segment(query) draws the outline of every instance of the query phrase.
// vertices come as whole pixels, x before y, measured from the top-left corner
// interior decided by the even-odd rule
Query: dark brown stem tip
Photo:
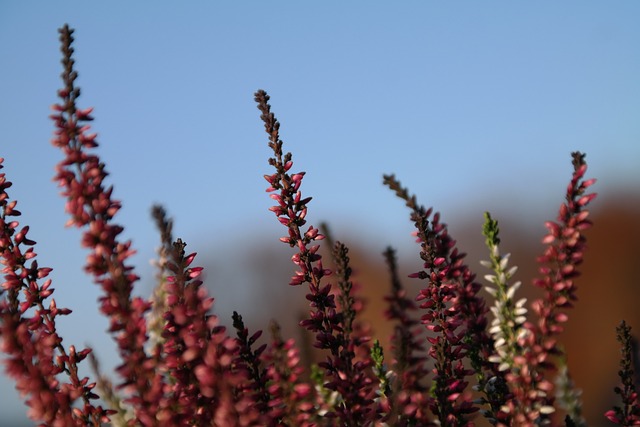
[[[75,30],[69,27],[69,25],[65,23],[62,27],[58,30],[60,34],[64,37],[69,37],[73,34]]]
[[[260,89],[255,92],[255,101],[259,103],[260,104],[266,104],[270,98],[266,91],[261,89]]]
[[[62,44],[61,50],[64,54],[64,58],[69,58],[73,52],[71,46],[74,40],[72,35],[75,30],[69,27],[66,23],[62,28],[58,29],[60,35],[59,39]]]
[[[586,158],[586,154],[578,151],[576,151],[571,153],[573,159],[572,163],[574,167],[575,170],[577,170],[586,163],[585,156]]]

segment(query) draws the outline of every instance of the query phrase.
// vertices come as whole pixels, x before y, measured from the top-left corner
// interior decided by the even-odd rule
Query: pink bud
[[[584,206],[594,199],[597,195],[597,193],[591,193],[593,194],[586,195],[580,198],[577,202],[578,205],[580,206]]]
[[[199,276],[203,270],[203,267],[193,267],[195,268],[190,268],[187,272],[188,277],[191,279],[193,279]]]
[[[53,270],[52,268],[44,267],[38,269],[37,277],[39,278],[43,278],[49,275],[49,273]],[[51,281],[46,281],[49,282]]]
[[[196,252],[190,254],[185,257],[185,262],[186,266],[189,266],[195,258],[197,254]]]
[[[290,219],[286,217],[279,217],[278,220],[280,223],[286,226],[288,226],[290,221]]]
[[[445,263],[446,261],[447,260],[443,257],[439,257],[434,260],[433,265],[437,267]]]
[[[552,234],[548,234],[550,235],[546,235],[542,240],[543,245],[544,244],[548,244],[552,243],[555,239],[555,236]]]

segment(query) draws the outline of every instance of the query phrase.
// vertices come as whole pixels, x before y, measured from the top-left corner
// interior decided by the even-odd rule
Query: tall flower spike
[[[288,235],[279,240],[292,246],[299,249],[291,259],[298,268],[290,283],[293,286],[308,283],[310,292],[306,297],[310,302],[311,311],[309,318],[302,321],[300,325],[315,333],[316,339],[314,346],[330,351],[326,362],[319,364],[324,370],[327,382],[323,386],[339,393],[341,400],[327,416],[331,418],[338,417],[341,425],[363,425],[371,421],[375,414],[373,407],[373,388],[370,382],[370,376],[365,374],[364,370],[367,366],[354,358],[354,343],[344,331],[348,323],[345,317],[349,312],[340,310],[331,291],[331,284],[323,284],[321,280],[332,272],[323,267],[318,245],[309,246],[325,237],[312,225],[305,231],[301,228],[306,224],[307,206],[311,198],[302,198],[300,187],[305,172],[290,174],[289,171],[293,164],[291,153],[283,154],[282,148],[283,144],[279,137],[279,124],[271,110],[266,92],[260,90],[254,95],[269,138],[269,145],[275,156],[269,159],[269,164],[275,168],[275,174],[264,176],[269,183],[267,192],[275,193],[270,196],[278,204],[269,209],[276,214],[280,223],[287,227]]]
[[[531,304],[532,311],[538,315],[537,323],[526,322],[524,326],[530,332],[519,337],[519,345],[523,350],[520,355],[514,359],[514,368],[506,375],[515,397],[505,406],[505,412],[512,414],[515,423],[526,427],[546,422],[555,410],[554,404],[553,383],[545,376],[546,372],[556,368],[552,358],[562,356],[562,352],[557,344],[556,338],[563,330],[562,324],[569,320],[566,310],[572,307],[576,297],[576,287],[574,281],[579,275],[578,266],[582,263],[586,242],[584,231],[591,226],[586,206],[596,197],[595,193],[585,194],[586,190],[595,183],[595,179],[583,180],[587,167],[584,154],[577,152],[572,153],[574,171],[566,192],[565,201],[559,208],[558,222],[546,222],[549,234],[543,238],[542,242],[547,245],[542,256],[538,258],[540,277],[534,281],[534,285],[543,288],[544,296]]]
[[[363,361],[368,367],[371,363],[371,349],[369,345],[371,332],[370,327],[359,320],[359,314],[365,309],[365,300],[357,294],[360,286],[352,281],[351,277],[353,273],[348,255],[349,249],[342,243],[333,239],[328,224],[321,223],[320,228],[321,232],[325,237],[327,245],[332,248],[331,252],[337,285],[336,287],[332,287],[332,293],[335,297],[338,310],[343,313],[343,325],[345,340],[352,343],[355,360]]]
[[[465,390],[468,384],[466,377],[475,372],[481,379],[485,377],[484,369],[492,369],[484,362],[492,347],[491,339],[486,332],[486,308],[483,301],[477,295],[482,286],[474,281],[475,277],[463,262],[464,254],[459,253],[455,246],[455,242],[449,235],[446,225],[440,222],[438,212],[429,220],[432,210],[428,210],[418,204],[415,196],[409,196],[408,190],[402,187],[393,175],[385,175],[383,182],[401,198],[412,211],[411,218],[415,224],[425,269],[409,276],[427,281],[427,285],[421,290],[417,299],[423,301],[419,307],[425,310],[422,321],[430,331],[438,335],[427,338],[431,345],[429,353],[435,364],[432,390],[435,397],[431,405],[431,409],[443,425],[454,426],[470,425],[466,416],[478,410]],[[463,357],[469,357],[474,370],[466,368],[463,362]]]
[[[78,109],[76,103],[81,91],[74,84],[78,74],[74,69],[72,30],[66,25],[59,30],[64,69],[62,76],[64,88],[59,91],[60,103],[52,107],[56,114],[52,115],[56,129],[52,144],[61,149],[66,157],[58,164],[55,179],[63,189],[61,194],[67,197],[66,210],[72,217],[67,224],[86,229],[83,235],[82,245],[90,250],[85,270],[94,276],[94,280],[104,290],[100,300],[100,311],[110,319],[110,330],[118,346],[122,363],[117,369],[122,379],[120,385],[132,394],[129,400],[136,409],[136,417],[144,425],[157,425],[156,415],[162,387],[161,376],[156,375],[154,364],[145,353],[144,347],[147,340],[145,315],[150,305],[140,297],[132,297],[133,284],[138,280],[127,260],[134,252],[129,241],[122,242],[118,238],[124,228],[112,222],[121,204],[111,198],[113,187],[105,188],[104,183],[107,173],[98,156],[88,153],[97,146],[96,134],[88,134],[91,109]]]
[[[389,415],[391,426],[396,418],[399,426],[410,425],[417,421],[418,425],[427,425],[430,421],[427,409],[430,398],[425,384],[428,372],[425,366],[424,347],[420,340],[419,322],[411,317],[411,313],[417,311],[417,306],[407,295],[398,275],[395,251],[389,246],[384,253],[385,259],[389,268],[391,279],[391,293],[384,298],[388,303],[386,318],[396,323],[391,341],[394,358],[391,371],[395,377],[388,405]]]
[[[539,330],[547,340],[563,331],[562,323],[567,322],[567,316],[562,313],[562,309],[572,308],[576,298],[576,287],[574,281],[580,274],[577,268],[583,261],[583,254],[586,247],[586,238],[583,232],[593,224],[588,219],[589,213],[586,209],[587,205],[596,197],[596,193],[585,194],[586,190],[595,183],[595,179],[583,180],[587,167],[584,154],[577,152],[572,153],[574,172],[566,194],[566,202],[561,205],[557,223],[549,221],[545,224],[549,231],[548,235],[543,238],[543,243],[547,244],[545,251],[538,261],[541,265],[539,271],[542,277],[534,281],[535,285],[543,289],[546,293],[545,298],[535,301],[532,305],[533,309],[540,317],[538,324]]]
[[[522,350],[518,343],[519,338],[529,332],[524,327],[527,310],[524,306],[527,298],[515,299],[515,294],[522,282],[509,283],[516,271],[517,267],[508,268],[509,254],[502,256],[499,249],[500,240],[498,222],[492,218],[489,213],[485,211],[485,222],[483,228],[483,233],[490,255],[490,261],[481,261],[482,265],[492,270],[493,274],[485,275],[485,279],[494,286],[486,286],[486,291],[494,297],[494,304],[491,310],[493,317],[489,331],[494,339],[494,351],[488,360],[497,364],[501,375],[493,378],[497,385],[502,383],[502,387],[485,387],[488,402],[492,408],[489,417],[508,425],[510,421],[509,414],[499,411],[508,396],[508,389],[505,382],[504,373],[514,368],[514,359]]]
[[[255,349],[253,347],[262,334],[261,329],[250,336],[241,315],[234,311],[232,317],[233,321],[233,325],[236,330],[236,341],[239,347],[237,367],[241,366],[248,372],[248,380],[241,387],[240,392],[249,394],[255,403],[255,407],[263,416],[263,424],[271,426],[275,426],[279,425],[281,421],[278,415],[269,404],[273,398],[267,388],[267,381],[266,370],[262,363],[261,356],[268,345],[264,344]]]
[[[389,371],[385,363],[384,354],[383,349],[378,340],[375,340],[371,349],[371,355],[373,366],[373,371],[379,382],[379,386],[376,392],[378,399],[385,399],[387,402],[391,396],[392,392],[390,384],[390,377],[394,375],[393,371]],[[383,419],[384,422],[387,422],[392,414],[393,410],[389,402],[385,403],[384,400],[382,403],[387,407],[381,412],[386,415]]]
[[[621,385],[614,388],[615,393],[619,395],[622,401],[622,406],[616,406],[611,410],[607,411],[604,416],[611,421],[621,426],[631,426],[640,425],[640,405],[638,401],[638,394],[635,386],[635,382],[633,366],[634,351],[633,338],[631,334],[631,329],[624,320],[620,324],[616,329],[618,342],[621,344],[621,355],[619,376],[621,380]]]
[[[4,266],[1,271],[4,277],[0,291],[0,332],[2,351],[6,354],[5,369],[7,375],[16,381],[16,387],[29,408],[28,414],[31,419],[48,425],[65,426],[98,426],[103,422],[108,422],[108,415],[113,411],[106,411],[92,402],[99,397],[92,391],[96,383],[90,383],[87,377],[79,378],[78,365],[92,351],[88,349],[77,351],[73,345],[67,349],[62,344],[62,338],[57,333],[56,317],[70,314],[71,310],[57,306],[55,299],[50,298],[54,291],[48,278],[51,268],[38,266],[34,249],[36,242],[27,237],[29,226],[18,229],[20,223],[13,218],[22,214],[16,209],[17,201],[11,201],[6,190],[13,184],[0,172],[0,263]],[[4,160],[0,157],[0,170]],[[68,382],[62,382],[64,377],[68,377]]]

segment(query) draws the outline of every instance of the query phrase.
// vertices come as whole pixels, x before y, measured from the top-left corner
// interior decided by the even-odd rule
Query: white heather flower
[[[513,364],[513,359],[519,347],[518,340],[527,335],[523,326],[526,321],[526,317],[525,298],[514,301],[515,294],[521,285],[520,280],[510,285],[509,282],[517,270],[517,266],[508,267],[510,254],[500,255],[497,223],[487,214],[483,233],[487,239],[487,245],[490,251],[490,261],[481,261],[482,265],[492,270],[492,274],[488,274],[483,277],[491,284],[484,289],[494,298],[494,304],[490,309],[494,317],[488,332],[493,336],[495,353],[489,357],[489,361],[499,364],[498,369],[503,372],[512,368]]]
[[[539,410],[541,414],[547,415],[552,413],[555,412],[555,407],[546,405],[541,407],[540,408]]]

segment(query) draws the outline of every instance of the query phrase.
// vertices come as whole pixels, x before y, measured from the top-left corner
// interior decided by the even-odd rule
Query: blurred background
[[[75,55],[81,107],[95,106],[93,130],[99,133],[99,154],[106,163],[116,196],[125,205],[117,218],[138,251],[133,261],[141,278],[137,292],[150,295],[155,271],[149,263],[160,240],[149,217],[152,204],[162,203],[176,220],[174,234],[184,239],[206,269],[206,283],[216,299],[215,311],[228,326],[233,309],[241,312],[251,329],[265,328],[272,317],[286,325],[285,334],[303,339],[294,323],[305,314],[305,289],[289,287],[291,249],[277,241],[286,231],[267,209],[272,203],[265,192],[270,150],[252,95],[258,88],[268,90],[286,148],[294,153],[294,169],[307,171],[302,193],[312,196],[308,218],[312,224],[328,221],[336,238],[351,246],[354,265],[370,307],[365,314],[382,338],[390,329],[380,318],[388,282],[381,252],[390,244],[398,250],[404,276],[420,267],[407,209],[382,183],[382,173],[393,173],[427,205],[439,209],[479,277],[485,274],[478,261],[487,257],[480,232],[483,212],[489,210],[502,224],[504,249],[521,268],[518,278],[530,285],[546,219],[554,219],[571,175],[571,150],[585,151],[600,197],[593,203],[594,221],[576,308],[563,338],[577,385],[583,389],[591,425],[605,425],[602,413],[613,397],[619,351],[614,328],[624,316],[634,328],[640,328],[637,301],[640,183],[640,2],[579,1],[522,3],[352,2],[153,2],[0,2],[0,157],[4,157],[11,198],[18,199],[22,225],[30,225],[40,266],[52,266],[56,302],[75,311],[58,325],[66,345],[93,346],[108,373],[117,364],[114,347],[95,303],[100,291],[82,271],[86,252],[79,246],[80,231],[65,228],[64,203],[51,179],[61,154],[49,144],[53,127],[48,115],[62,81],[57,29],[65,23],[76,29]],[[25,419],[25,408],[4,372],[0,376],[0,426],[34,425]]]

